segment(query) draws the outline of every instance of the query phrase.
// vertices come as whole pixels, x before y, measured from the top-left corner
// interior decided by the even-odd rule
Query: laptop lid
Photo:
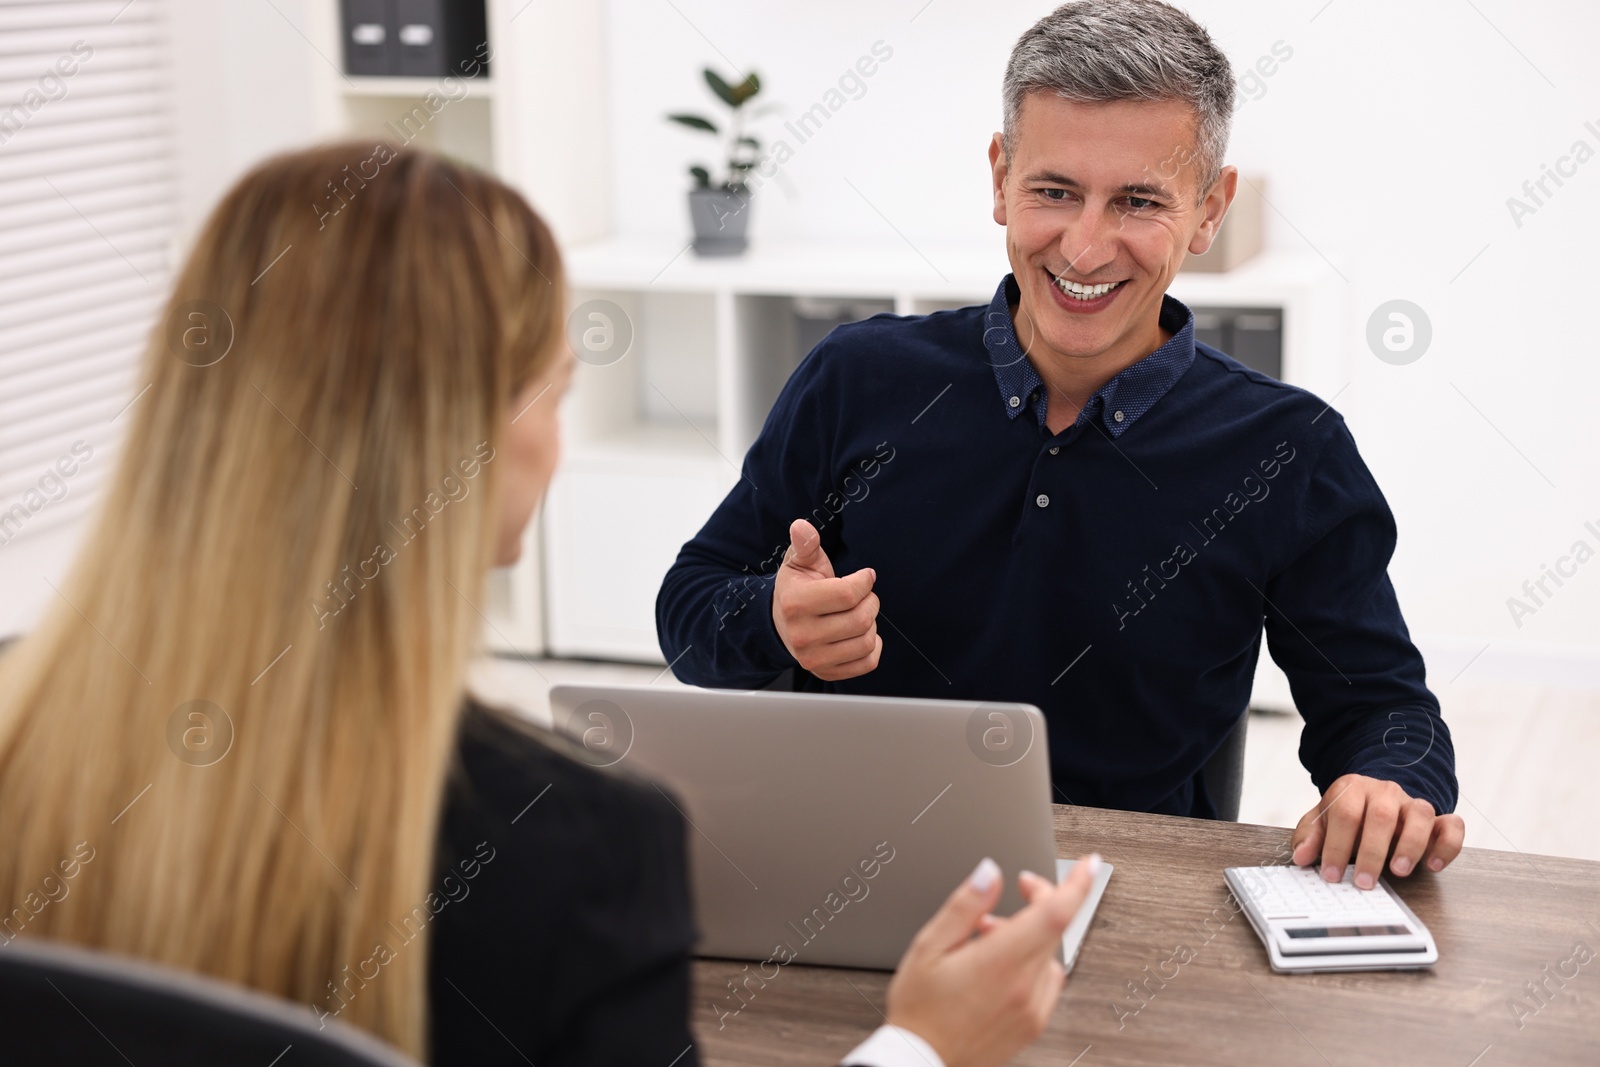
[[[1004,871],[1006,890],[996,912],[1009,915],[1023,904],[1015,884],[1020,869],[1053,876],[1056,860],[1044,718],[1035,706],[1021,704],[667,687],[557,685],[549,693],[555,725],[580,741],[596,764],[622,766],[666,785],[687,819],[688,850],[702,956],[893,969],[915,933],[984,856],[992,856]]]

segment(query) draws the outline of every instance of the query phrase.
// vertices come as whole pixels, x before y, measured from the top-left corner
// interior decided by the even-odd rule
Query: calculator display
[[[1329,927],[1300,927],[1285,929],[1284,933],[1291,939],[1380,936],[1389,935],[1403,935],[1412,933],[1409,927],[1398,925],[1348,925]]]

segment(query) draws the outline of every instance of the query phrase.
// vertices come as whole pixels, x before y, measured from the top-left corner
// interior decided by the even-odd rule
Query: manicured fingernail
[[[1364,890],[1368,890],[1374,887],[1375,881],[1372,875],[1363,872],[1356,875],[1354,881],[1357,887]]]
[[[981,893],[985,892],[993,886],[1000,876],[1000,869],[992,858],[985,857],[977,866],[969,877],[968,884],[975,891]]]
[[[1030,870],[1025,869],[1020,872],[1020,878],[1031,878],[1039,880],[1043,880],[1041,876]]]
[[[1395,874],[1399,876],[1404,876],[1410,873],[1412,869],[1412,862],[1406,857],[1400,856],[1394,858],[1391,867]]]
[[[1331,864],[1323,867],[1322,871],[1322,875],[1324,879],[1331,882],[1342,880],[1342,872],[1337,868]]]
[[[1092,878],[1097,875],[1102,861],[1100,854],[1096,852],[1089,855],[1084,862],[1090,877]]]
[[[1435,872],[1441,871],[1444,865],[1444,861],[1440,858],[1436,857],[1429,861],[1428,865],[1430,869]]]

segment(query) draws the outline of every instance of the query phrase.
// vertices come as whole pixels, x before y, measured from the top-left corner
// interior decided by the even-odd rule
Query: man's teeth
[[[1068,295],[1081,300],[1091,300],[1104,295],[1122,283],[1105,283],[1097,285],[1089,286],[1066,280],[1057,278],[1056,283],[1061,290]]]

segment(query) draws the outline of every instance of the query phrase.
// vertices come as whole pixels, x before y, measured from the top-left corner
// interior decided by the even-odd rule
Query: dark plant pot
[[[747,232],[750,210],[750,192],[747,188],[736,191],[719,188],[699,188],[688,191],[689,211],[695,235],[693,243],[694,251],[700,255],[736,255],[745,251],[748,245]]]

